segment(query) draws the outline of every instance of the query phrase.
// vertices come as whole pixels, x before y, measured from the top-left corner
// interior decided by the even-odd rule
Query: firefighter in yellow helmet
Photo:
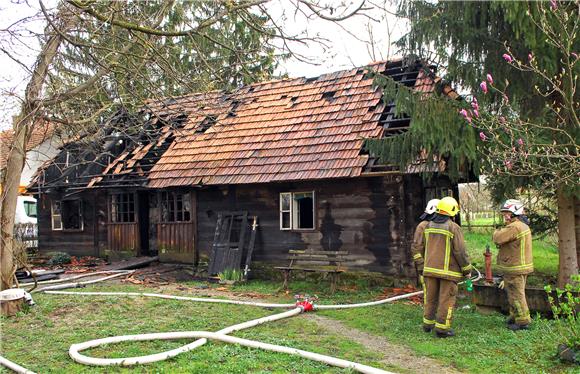
[[[432,220],[425,225],[423,236],[415,246],[423,259],[423,263],[419,270],[424,280],[424,305],[423,328],[424,332],[430,332],[435,329],[437,337],[443,338],[454,336],[451,324],[458,288],[457,283],[464,277],[470,277],[472,268],[466,250],[461,228],[451,219],[460,211],[457,201],[451,197],[445,197],[438,202],[436,212]]]
[[[528,274],[533,273],[532,237],[528,220],[524,213],[524,206],[519,200],[509,199],[500,208],[506,226],[496,230],[493,234],[493,240],[499,249],[497,260],[497,268],[503,275],[503,281],[510,308],[510,316],[507,321],[509,330],[515,331],[527,329],[531,321],[530,315],[525,295],[525,287]]]

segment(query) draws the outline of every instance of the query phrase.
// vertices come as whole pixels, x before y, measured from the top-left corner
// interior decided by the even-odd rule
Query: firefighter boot
[[[455,335],[454,330],[452,329],[450,329],[446,331],[436,331],[436,336],[439,338],[443,338],[454,337]]]

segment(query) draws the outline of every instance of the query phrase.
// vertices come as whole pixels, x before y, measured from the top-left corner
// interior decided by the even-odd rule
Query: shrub
[[[66,253],[62,252],[57,252],[52,255],[52,256],[47,263],[49,264],[47,265],[58,265],[67,264],[71,263],[72,260],[70,255]]]
[[[554,293],[550,285],[545,286],[544,288],[548,295],[548,299],[556,322],[556,328],[558,332],[564,340],[568,347],[576,350],[580,350],[580,321],[578,313],[580,306],[580,276],[576,275],[572,277],[572,284],[567,284],[564,289],[555,288],[555,298]]]

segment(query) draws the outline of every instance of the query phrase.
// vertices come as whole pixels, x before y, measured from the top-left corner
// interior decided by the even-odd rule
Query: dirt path
[[[312,313],[309,313],[305,315],[324,329],[335,334],[341,335],[350,340],[354,341],[363,345],[369,349],[384,354],[383,363],[403,369],[411,373],[424,373],[428,374],[437,373],[443,373],[448,374],[461,372],[447,365],[441,363],[431,358],[418,356],[409,349],[403,346],[391,343],[384,338],[373,335],[348,326],[339,321]]]

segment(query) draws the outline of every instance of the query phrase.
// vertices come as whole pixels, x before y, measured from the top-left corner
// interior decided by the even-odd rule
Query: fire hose
[[[216,332],[200,331],[192,331],[157,333],[117,336],[93,340],[71,345],[69,349],[69,356],[76,362],[88,365],[103,366],[115,365],[128,366],[150,363],[166,360],[179,354],[193,350],[207,343],[208,339],[255,348],[294,355],[342,368],[350,368],[362,373],[379,374],[389,374],[390,372],[358,363],[294,348],[266,343],[230,336],[231,333],[263,324],[295,316],[299,314],[313,310],[345,309],[352,308],[374,306],[392,302],[423,294],[423,290],[370,302],[351,304],[328,305],[316,304],[308,298],[293,304],[281,304],[241,301],[237,300],[200,298],[150,293],[126,292],[86,292],[60,291],[56,289],[79,287],[99,282],[124,275],[130,274],[134,271],[117,271],[111,275],[96,280],[45,287],[36,291],[48,294],[94,296],[115,296],[148,297],[188,301],[245,305],[267,308],[276,308],[291,309],[284,312],[248,321],[225,328]],[[144,356],[112,359],[91,357],[81,354],[81,351],[101,345],[129,341],[140,341],[186,339],[193,338],[198,340],[172,350]],[[5,366],[19,373],[34,373],[26,369],[0,356],[0,364]],[[481,273],[475,268],[477,275],[470,279],[468,283],[475,282],[481,278]],[[83,277],[98,274],[93,273],[80,276],[59,280],[64,282]],[[58,283],[53,281],[46,281],[52,283]],[[110,272],[98,272],[101,274]]]

